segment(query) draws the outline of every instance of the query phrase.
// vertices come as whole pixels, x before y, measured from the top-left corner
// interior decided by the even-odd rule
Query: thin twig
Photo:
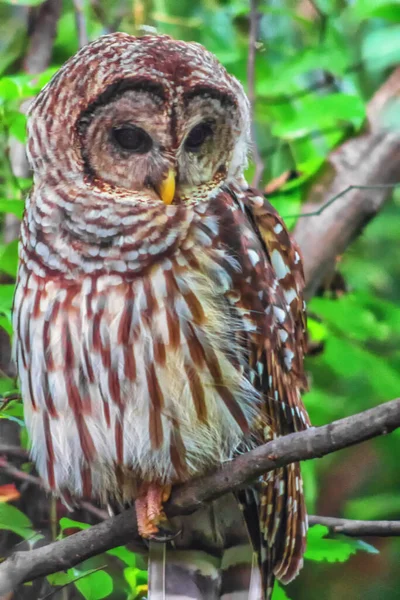
[[[0,456],[0,472],[4,473],[13,479],[31,484],[41,489],[46,492],[49,492],[42,479],[38,477],[25,472],[17,468]],[[84,510],[90,513],[100,520],[108,519],[108,514],[106,511],[99,508],[87,501],[80,501],[76,503],[76,508]],[[2,453],[0,446],[0,454]]]
[[[107,567],[107,565],[102,565],[98,567],[84,573],[83,573],[79,576],[65,584],[61,586],[57,586],[56,589],[53,590],[41,598],[40,600],[47,600],[55,594],[66,588],[77,581],[82,579],[94,573]]]
[[[87,45],[89,41],[84,10],[84,5],[82,0],[73,0],[75,16],[76,25],[78,36],[78,40],[79,48],[81,48],[86,45]]]
[[[322,11],[315,0],[308,0],[309,3],[313,8],[320,21],[319,39],[319,43],[322,43],[324,40],[326,32],[329,16],[324,12]]]
[[[252,184],[253,187],[257,188],[261,180],[264,169],[264,164],[257,145],[254,124],[254,109],[256,97],[255,88],[255,62],[259,25],[259,21],[261,17],[257,10],[258,4],[258,0],[250,0],[250,9],[249,20],[250,24],[249,37],[249,43],[247,69],[247,80],[248,88],[247,93],[251,109],[252,134],[253,146],[253,154],[255,166],[255,172]]]
[[[28,48],[24,59],[23,68],[26,73],[35,74],[42,72],[50,64],[54,38],[55,38],[57,29],[57,23],[61,13],[62,5],[62,0],[47,0],[39,6],[35,12],[34,24],[30,36]]]
[[[111,33],[116,31],[117,22],[112,25],[108,23],[107,18],[106,12],[104,8],[99,0],[90,0],[91,7],[93,12],[96,17],[100,22],[103,28],[103,33]]]
[[[193,512],[208,502],[234,490],[240,489],[251,481],[267,472],[294,462],[321,457],[380,435],[389,433],[400,426],[400,398],[363,412],[334,422],[325,426],[313,428],[281,437],[242,455],[221,467],[218,471],[195,480],[174,489],[170,500],[165,507],[166,514],[169,518]],[[0,565],[0,595],[22,583],[61,570],[67,569],[97,554],[138,538],[138,533],[134,509],[129,509],[121,514],[60,541],[29,551],[15,553]]]
[[[353,190],[391,190],[400,187],[400,181],[399,183],[389,184],[381,183],[383,184],[361,185],[350,185],[345,188],[340,192],[331,198],[324,204],[315,211],[303,213],[299,213],[291,215],[282,215],[283,219],[296,218],[300,218],[311,217],[320,215],[330,206],[335,202]]]
[[[377,521],[359,520],[355,520],[331,517],[319,516],[313,516],[309,516],[309,524],[314,525],[319,524],[327,526],[331,532],[344,534],[353,537],[367,537],[371,536],[380,537],[387,537],[400,536],[400,521],[393,521],[383,520]]]
[[[0,447],[0,456],[3,455],[9,456],[15,458],[20,458],[24,460],[28,460],[29,459],[29,455],[27,451],[22,448],[18,446],[9,445],[5,444],[1,444]]]
[[[0,457],[0,471],[6,474],[12,478],[23,482],[32,484],[45,490],[44,484],[40,478],[25,472],[17,468],[3,458]]]

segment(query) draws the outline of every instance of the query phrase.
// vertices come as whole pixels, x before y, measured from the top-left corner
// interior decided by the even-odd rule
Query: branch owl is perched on
[[[102,501],[135,502],[140,535],[154,538],[163,519],[162,507],[172,485],[203,474],[242,451],[286,433],[307,428],[308,418],[299,395],[304,384],[303,365],[305,319],[302,298],[303,276],[299,253],[275,209],[243,181],[250,130],[249,105],[241,86],[202,46],[159,36],[137,38],[117,32],[89,44],[63,66],[34,102],[30,111],[28,153],[34,173],[34,187],[28,199],[21,232],[20,263],[14,310],[15,352],[35,462],[48,487],[66,498],[84,496]],[[291,465],[268,474],[264,479],[238,496],[262,576],[262,585],[234,598],[269,598],[274,575],[284,582],[290,581],[301,567],[307,524],[299,465]],[[210,593],[181,596],[193,598],[232,598],[217,584]],[[226,516],[215,512],[215,523]]]

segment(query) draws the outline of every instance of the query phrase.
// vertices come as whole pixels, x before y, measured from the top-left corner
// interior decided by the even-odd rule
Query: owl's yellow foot
[[[135,503],[138,527],[139,534],[144,538],[153,538],[159,531],[159,524],[167,520],[163,509],[163,505],[169,498],[171,491],[171,485],[165,486],[153,483],[145,483],[141,488],[140,493]]]

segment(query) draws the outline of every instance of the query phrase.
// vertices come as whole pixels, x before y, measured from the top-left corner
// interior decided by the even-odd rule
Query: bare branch
[[[314,525],[319,524],[324,525],[329,528],[332,533],[341,533],[353,537],[366,537],[370,536],[383,537],[387,537],[400,536],[400,521],[390,521],[386,520],[380,521],[354,520],[331,517],[317,516],[309,516],[309,524]]]
[[[83,0],[74,0],[73,5],[74,3],[75,17],[76,25],[78,34],[78,38],[79,48],[81,48],[86,45],[89,41],[84,10]]]
[[[17,480],[32,484],[36,486],[40,487],[44,489],[44,485],[40,478],[25,472],[17,468],[2,458],[0,458],[0,471]]]
[[[25,472],[19,469],[4,459],[0,457],[0,472],[1,472],[16,480],[31,484],[42,489],[45,493],[48,491],[42,479],[38,477]],[[81,501],[76,503],[76,508],[84,510],[93,515],[100,520],[108,519],[108,513],[102,509],[97,507],[91,503],[86,501]],[[1,446],[0,448],[0,455],[1,453]]]
[[[11,445],[5,444],[0,444],[0,456],[5,455],[16,458],[19,458],[23,460],[29,460],[29,455],[27,451],[22,448],[18,446]]]
[[[397,68],[385,83],[376,93],[369,103],[367,111],[369,131],[347,141],[331,153],[325,170],[322,175],[312,187],[308,195],[308,200],[303,206],[303,213],[315,212],[336,195],[336,201],[324,210],[323,214],[299,220],[295,230],[295,236],[302,250],[307,284],[306,291],[307,297],[311,297],[322,283],[333,271],[336,259],[379,211],[392,193],[392,185],[400,182],[400,133],[387,130],[385,126],[385,110],[400,92],[400,68]],[[343,190],[352,186],[347,193],[343,195]]]
[[[252,480],[269,471],[296,461],[317,458],[380,435],[387,434],[400,426],[400,398],[361,413],[337,421],[325,426],[315,428],[281,437],[238,457],[215,472],[174,489],[170,500],[164,509],[168,517],[191,513],[206,503],[231,491],[239,489]],[[123,544],[138,538],[135,510],[131,509],[119,515],[65,539],[31,551],[15,553],[0,566],[0,594],[4,593],[19,584],[57,571],[67,569],[91,557],[116,546]]]
[[[61,12],[62,4],[62,0],[46,0],[37,10],[34,19],[34,23],[27,52],[25,57],[23,66],[26,73],[34,74],[39,73],[46,69],[50,62],[57,24]]]
[[[252,184],[253,187],[257,188],[261,180],[264,169],[264,164],[257,145],[254,124],[254,109],[256,96],[255,89],[255,61],[257,46],[257,42],[259,26],[259,21],[261,17],[257,10],[258,4],[258,0],[250,0],[250,10],[249,19],[250,23],[249,40],[248,60],[247,65],[247,80],[248,88],[247,93],[251,108],[252,134],[253,145],[252,150],[255,166],[255,172]]]

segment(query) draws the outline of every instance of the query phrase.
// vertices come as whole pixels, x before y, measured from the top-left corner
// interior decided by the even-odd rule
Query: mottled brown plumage
[[[274,208],[257,192],[248,187],[243,177],[249,141],[249,104],[239,83],[203,47],[160,36],[136,37],[112,33],[87,46],[65,64],[37,98],[30,111],[28,153],[34,172],[34,187],[28,199],[21,232],[20,265],[14,307],[15,351],[34,459],[49,488],[67,498],[85,496],[105,502],[136,502],[140,531],[147,536],[157,531],[168,486],[199,476],[248,448],[308,426],[308,419],[299,394],[305,383],[303,369],[305,316],[302,296],[303,276],[299,252]],[[251,598],[269,597],[274,576],[287,583],[301,568],[307,524],[299,465],[294,465],[272,472],[238,497],[263,577],[263,591],[252,581]],[[212,589],[222,598],[229,587],[225,581]],[[216,511],[214,532],[222,515]]]

